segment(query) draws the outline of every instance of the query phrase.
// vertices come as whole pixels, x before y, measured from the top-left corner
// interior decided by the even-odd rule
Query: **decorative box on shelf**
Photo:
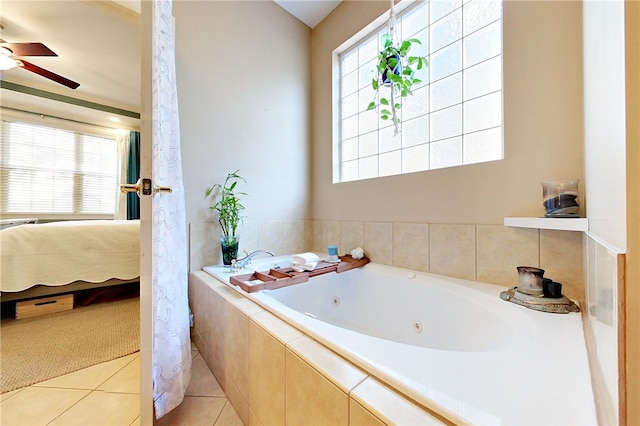
[[[504,226],[530,228],[572,231],[588,231],[588,218],[559,218],[537,217],[504,217]]]

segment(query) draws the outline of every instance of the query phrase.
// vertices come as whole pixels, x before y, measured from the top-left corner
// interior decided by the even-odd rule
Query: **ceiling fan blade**
[[[25,43],[0,43],[0,46],[10,49],[14,55],[19,56],[58,56],[58,55],[42,43],[36,42],[29,42]]]
[[[52,80],[58,83],[66,86],[72,89],[76,89],[80,84],[71,80],[54,73],[31,63],[21,59],[19,62],[21,67],[27,70],[35,73]]]

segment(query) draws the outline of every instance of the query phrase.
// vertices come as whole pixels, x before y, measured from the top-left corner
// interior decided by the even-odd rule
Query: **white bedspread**
[[[83,221],[66,221],[43,224],[32,224],[17,226],[0,231],[0,291],[5,292],[21,291],[38,284],[53,286],[63,285],[80,280],[90,282],[102,282],[112,278],[131,279],[139,277],[139,220],[85,220]]]

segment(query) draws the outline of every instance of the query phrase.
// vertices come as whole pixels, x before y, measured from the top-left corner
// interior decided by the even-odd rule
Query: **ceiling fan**
[[[19,67],[37,74],[73,89],[79,88],[79,83],[71,80],[45,69],[40,67],[21,58],[23,56],[59,56],[42,43],[35,42],[8,43],[0,38],[0,70],[8,70],[15,67]]]

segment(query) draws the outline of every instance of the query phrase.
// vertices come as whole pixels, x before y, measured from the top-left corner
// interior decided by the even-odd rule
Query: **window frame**
[[[379,33],[387,26],[389,15],[388,11],[373,21],[343,43],[332,52],[332,183],[337,184],[413,173],[428,172],[442,168],[455,167],[502,160],[505,158],[504,124],[504,113],[505,107],[504,93],[504,1],[500,1],[500,15],[498,19],[489,22],[465,34],[463,22],[460,37],[451,44],[458,42],[462,43],[465,38],[492,25],[497,24],[500,28],[500,53],[466,67],[462,62],[460,70],[435,80],[431,82],[431,70],[428,78],[420,88],[430,92],[432,83],[446,79],[480,64],[499,58],[499,67],[500,89],[490,92],[484,93],[477,98],[497,93],[500,97],[500,112],[499,125],[474,131],[468,131],[462,130],[459,136],[461,139],[470,134],[491,130],[498,130],[500,143],[499,154],[493,158],[466,162],[462,152],[461,163],[432,168],[430,163],[426,169],[404,171],[401,164],[399,172],[385,174],[380,172],[380,163],[379,159],[382,153],[379,148],[380,132],[383,127],[379,127],[370,133],[378,133],[378,153],[371,156],[376,158],[378,162],[378,170],[376,176],[364,177],[360,175],[356,178],[345,180],[342,175],[342,141],[341,136],[342,128],[341,107],[342,95],[341,72],[341,55],[347,53],[372,37],[379,37]],[[396,4],[394,8],[399,22],[404,14],[421,5],[430,9],[430,1],[414,0],[402,0]],[[433,22],[428,23],[424,30],[430,31],[430,26],[459,9],[462,11],[472,0],[460,0],[460,5],[440,17]],[[431,40],[427,40],[429,67],[433,53],[440,53],[444,47],[431,51]],[[427,142],[421,143],[431,149],[431,144],[441,139],[432,139],[428,133]],[[463,105],[476,98],[465,99],[465,94],[463,90],[460,103],[452,106]],[[435,109],[428,105],[426,116],[430,122],[432,113],[440,111]],[[461,126],[464,130],[465,122],[464,110],[460,115]],[[395,151],[400,153],[401,159],[403,150],[407,148],[400,142],[401,147]],[[360,161],[368,156],[357,155],[356,160]],[[364,134],[358,131],[357,138]],[[364,89],[359,87],[355,93]],[[364,112],[359,109],[358,114]],[[356,70],[360,70],[360,64]],[[464,62],[464,53],[462,58]]]

